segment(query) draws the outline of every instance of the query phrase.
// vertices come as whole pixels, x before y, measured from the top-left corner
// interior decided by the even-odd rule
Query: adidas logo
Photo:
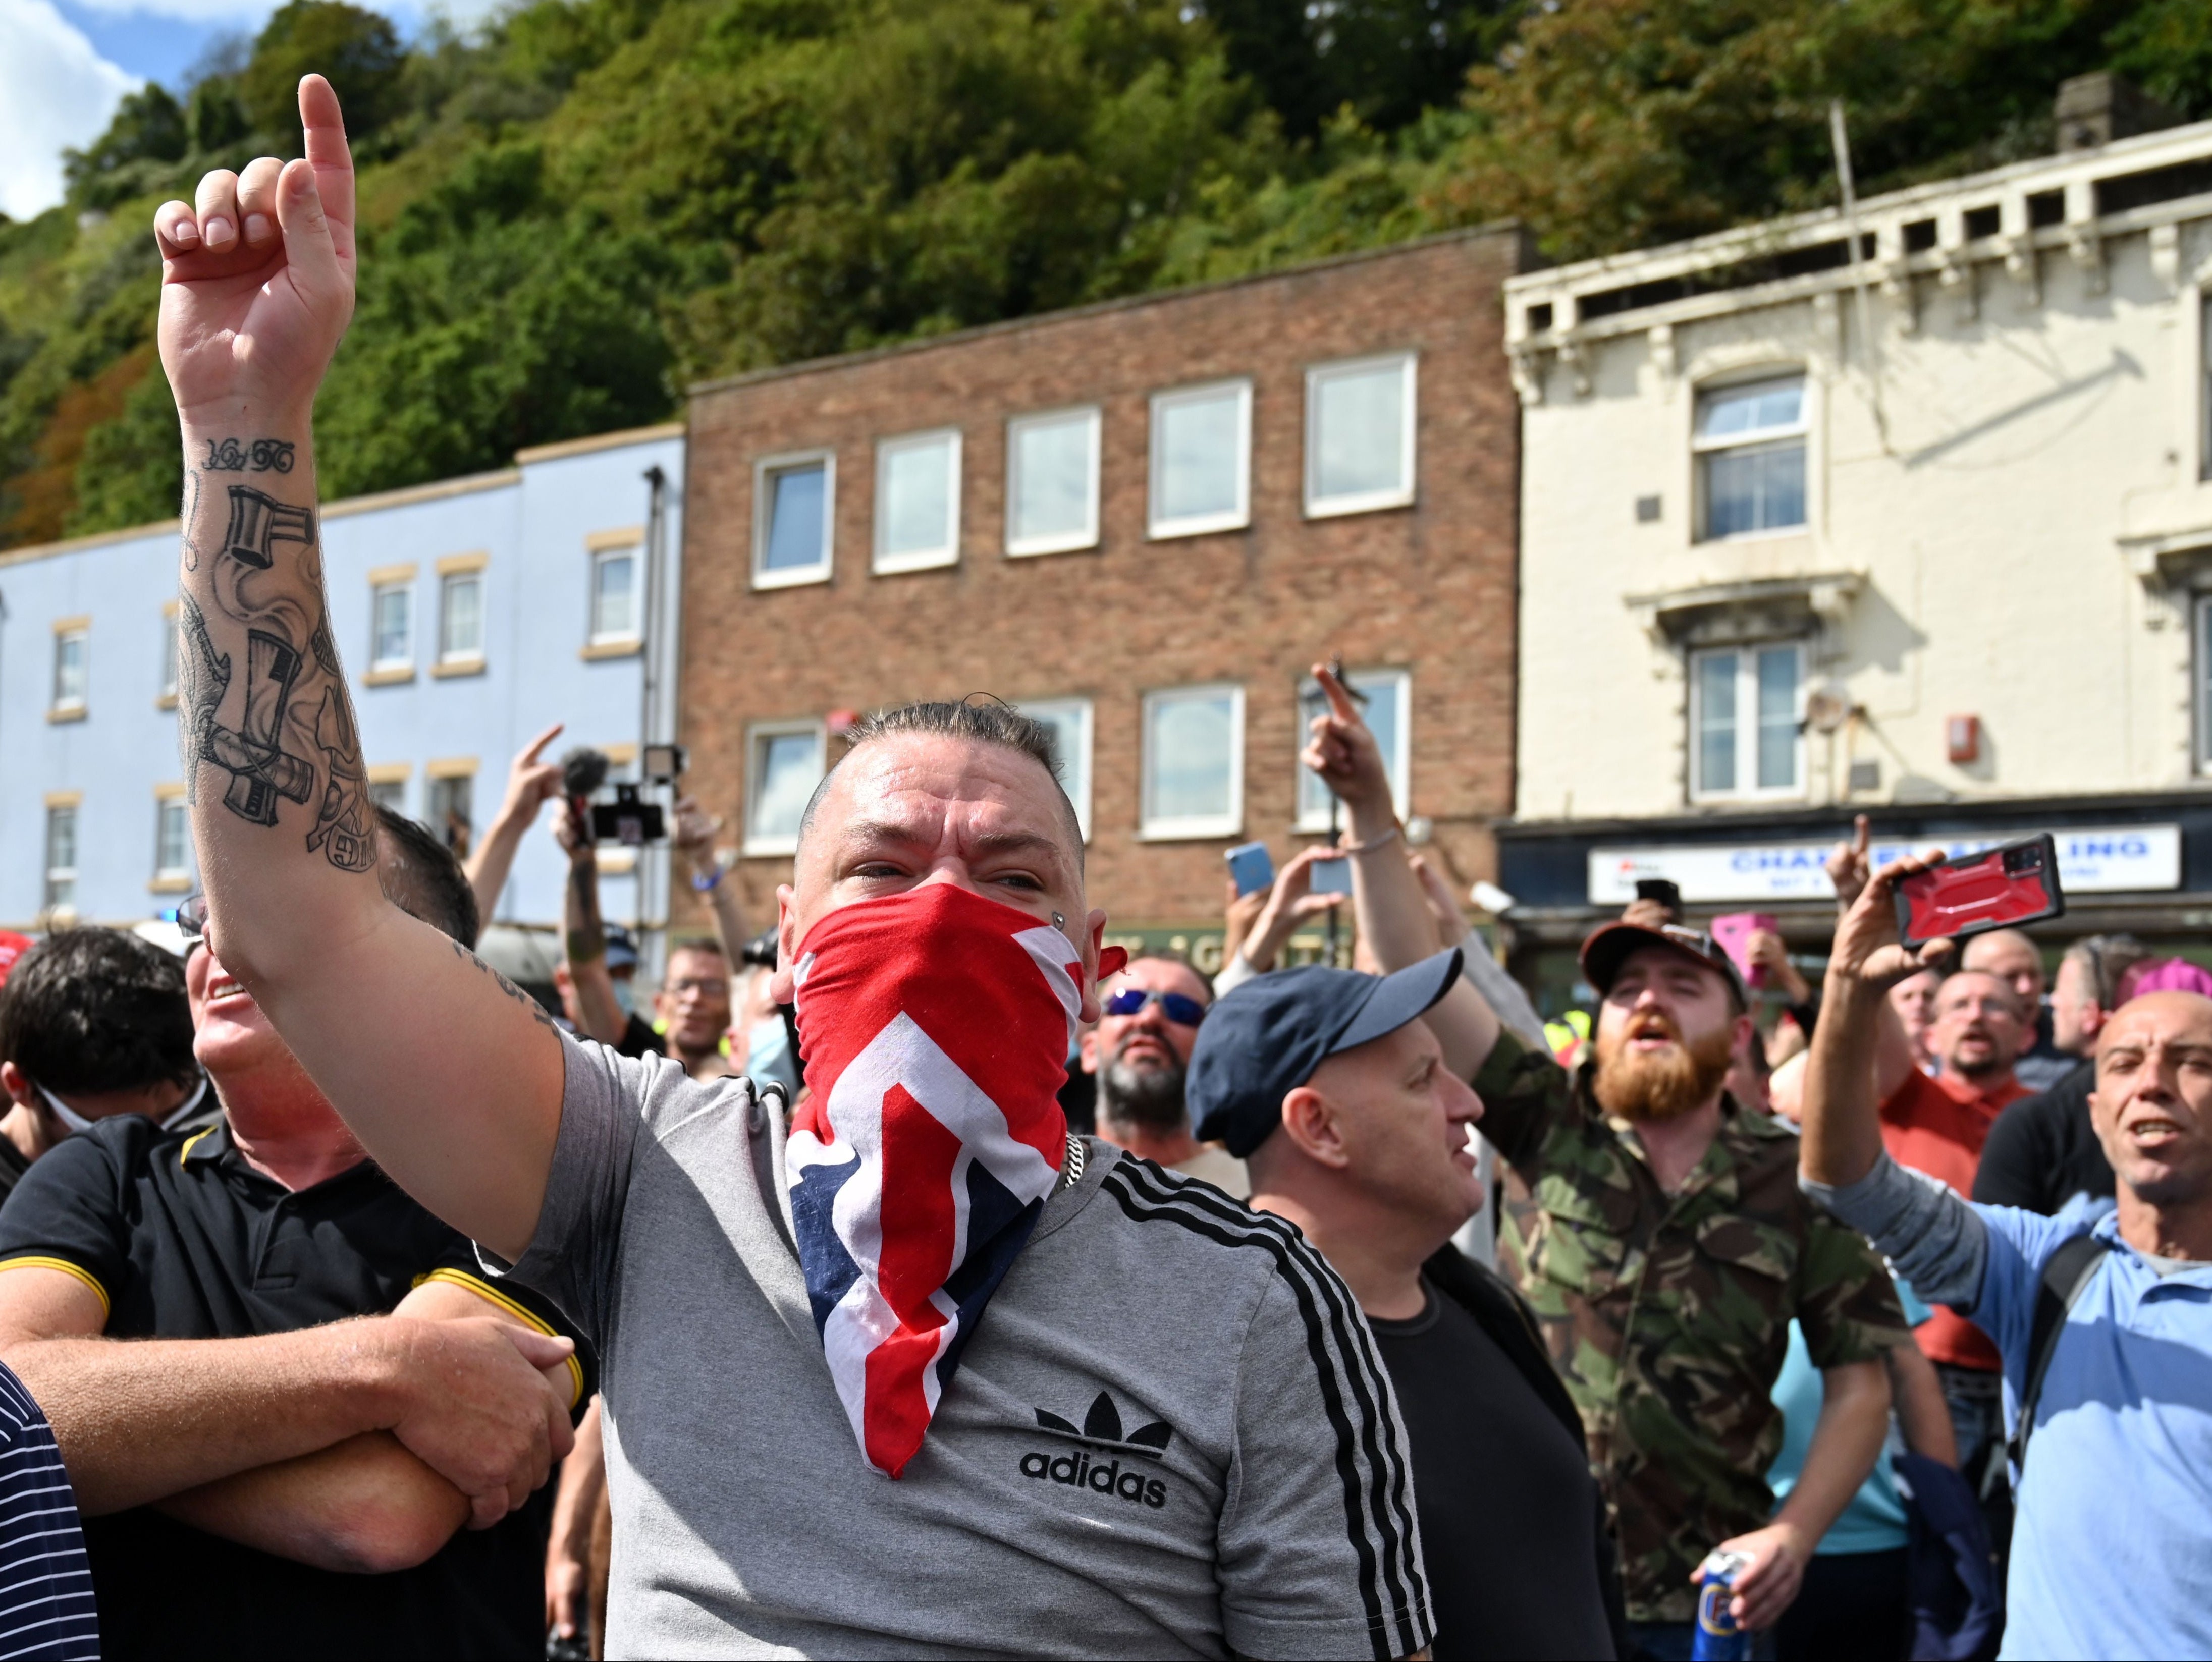
[[[1165,1507],[1165,1485],[1160,1478],[1146,1478],[1139,1468],[1123,1469],[1121,1456],[1158,1460],[1172,1438],[1172,1428],[1164,1421],[1154,1421],[1125,1435],[1121,1417],[1109,1393],[1102,1390],[1091,1405],[1080,1429],[1066,1418],[1041,1408],[1035,1410],[1039,1428],[1081,1441],[1084,1448],[1055,1457],[1037,1451],[1024,1454],[1019,1466],[1023,1476],[1116,1497],[1156,1509]],[[1094,1461],[1092,1450],[1115,1457]]]

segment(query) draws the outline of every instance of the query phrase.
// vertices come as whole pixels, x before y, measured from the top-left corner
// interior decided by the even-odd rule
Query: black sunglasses
[[[189,950],[204,944],[209,913],[208,901],[204,893],[192,895],[176,908],[174,921]]]
[[[1158,1002],[1170,1022],[1188,1027],[1197,1027],[1206,1015],[1206,1006],[1182,994],[1132,988],[1115,992],[1105,999],[1104,1014],[1122,1017],[1137,1014],[1150,1002]]]

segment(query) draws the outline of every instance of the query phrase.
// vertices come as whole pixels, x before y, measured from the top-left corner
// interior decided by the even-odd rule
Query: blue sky
[[[257,33],[276,0],[0,0],[0,211],[17,219],[30,217],[61,200],[61,151],[87,144],[103,130],[122,96],[150,78],[173,88],[209,45],[227,34]],[[409,38],[419,31],[426,12],[413,4],[380,6]],[[453,0],[442,9],[463,21],[484,15],[491,0]]]

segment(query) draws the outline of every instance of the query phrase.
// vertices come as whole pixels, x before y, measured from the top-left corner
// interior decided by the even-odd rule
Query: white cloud
[[[58,203],[64,196],[61,154],[65,147],[82,148],[104,131],[121,98],[141,82],[99,55],[84,35],[64,20],[48,0],[0,0],[0,210],[17,219],[27,218]]]

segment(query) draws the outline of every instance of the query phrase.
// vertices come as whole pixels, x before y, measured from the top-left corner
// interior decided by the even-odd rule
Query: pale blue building
[[[524,451],[510,469],[323,506],[321,531],[333,630],[353,688],[373,789],[381,800],[461,840],[483,834],[498,810],[514,755],[551,722],[567,724],[547,755],[586,743],[609,752],[617,777],[634,777],[641,745],[674,737],[684,428],[671,424]],[[132,925],[162,917],[197,886],[177,752],[174,617],[178,525],[175,521],[0,553],[0,926],[36,933],[61,920]],[[559,920],[565,864],[550,834],[550,810],[526,842],[495,913],[498,921],[548,926]],[[603,853],[607,917],[653,928],[665,919],[666,855]]]

